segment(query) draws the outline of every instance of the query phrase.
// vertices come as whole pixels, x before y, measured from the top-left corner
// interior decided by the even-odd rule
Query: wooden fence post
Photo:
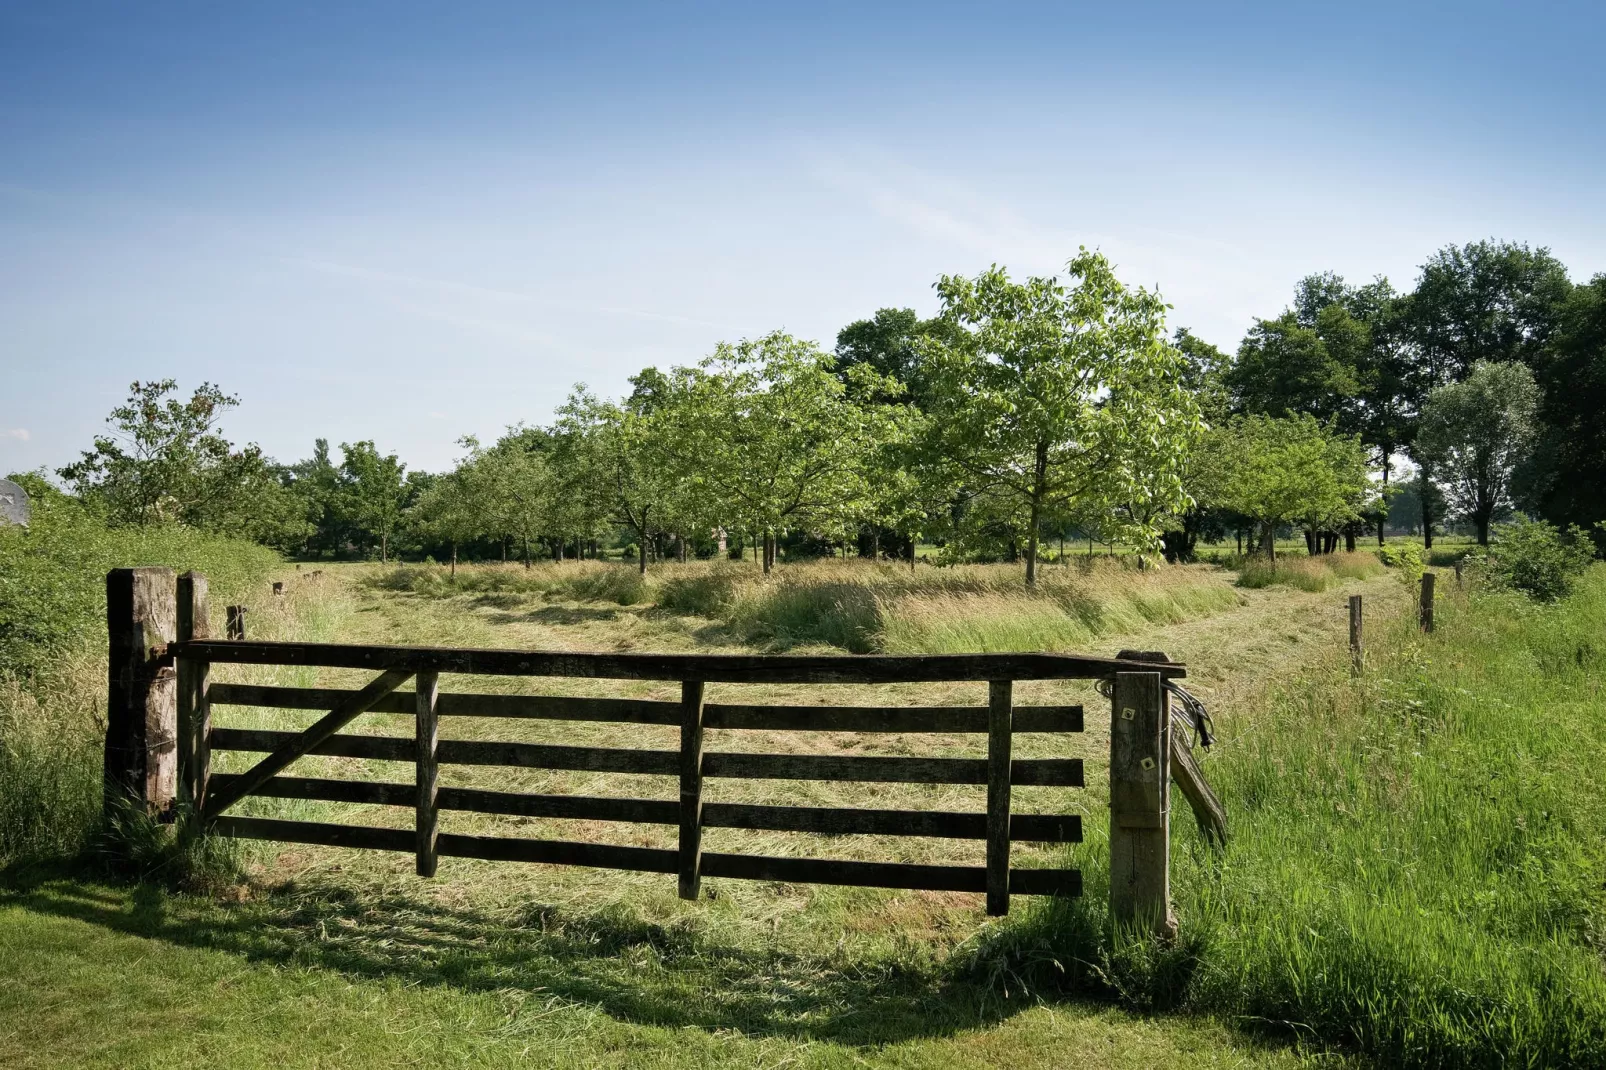
[[[177,784],[176,752],[178,735],[176,674],[165,648],[176,636],[176,584],[174,570],[163,567],[118,568],[107,573],[108,672],[107,733],[104,768],[104,805],[109,813],[121,800],[129,800],[149,813],[167,812],[173,805]]]
[[[247,607],[243,605],[231,605],[226,608],[226,636],[228,640],[241,641],[245,640],[245,620]]]
[[[1434,600],[1435,574],[1431,572],[1424,572],[1421,583],[1419,619],[1421,631],[1425,633],[1431,633],[1434,629]]]
[[[1012,723],[1012,680],[992,680],[989,685],[988,771],[986,834],[986,912],[992,916],[1005,916],[1009,909],[1009,879]]]
[[[1363,602],[1361,594],[1350,595],[1348,600],[1349,618],[1349,642],[1352,664],[1352,672],[1358,676],[1362,671],[1363,665]]]
[[[680,761],[680,789],[679,874],[678,892],[681,899],[694,900],[699,896],[701,870],[702,764],[704,701],[704,682],[688,680],[682,683]]]
[[[210,733],[209,662],[180,657],[176,662],[179,798],[197,813],[203,802],[209,773]],[[208,581],[203,574],[189,570],[177,578],[176,632],[179,642],[211,638],[209,626]]]
[[[438,758],[438,674],[434,672],[419,672],[416,677],[415,718],[416,758],[416,873],[422,877],[434,877],[437,869],[438,808],[437,804]]]
[[[281,581],[276,581],[272,583],[272,592],[275,597],[284,595],[284,583]]]
[[[1159,672],[1116,673],[1113,693],[1110,771],[1110,902],[1112,916],[1119,922],[1141,924],[1167,940],[1177,934],[1177,924],[1169,903],[1169,757],[1171,728],[1168,701]]]

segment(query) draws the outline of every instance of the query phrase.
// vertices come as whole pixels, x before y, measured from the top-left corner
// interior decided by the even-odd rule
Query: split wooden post
[[[272,593],[276,596],[282,596],[284,593],[284,585],[282,581],[276,581],[272,583]]]
[[[695,679],[682,682],[680,760],[680,822],[678,852],[679,879],[678,890],[681,899],[694,900],[699,896],[701,872],[702,782],[702,759],[704,720],[704,683]]]
[[[992,916],[1005,916],[1009,909],[1009,886],[1012,720],[1012,680],[990,680],[989,689],[987,816],[986,823],[986,912]]]
[[[241,641],[245,640],[245,619],[247,607],[243,605],[231,605],[226,608],[226,636],[228,640]]]
[[[1353,674],[1358,675],[1362,672],[1363,664],[1363,597],[1357,594],[1349,596],[1348,602],[1349,618],[1349,642]]]
[[[1117,672],[1113,691],[1111,745],[1110,903],[1112,916],[1119,922],[1147,926],[1154,934],[1168,939],[1176,935],[1178,925],[1171,911],[1169,892],[1169,758],[1171,730],[1168,699],[1159,672]]]
[[[422,877],[434,877],[437,870],[438,807],[437,803],[438,785],[438,674],[434,672],[419,672],[416,677],[415,715],[416,751],[416,873]]]
[[[177,630],[176,585],[174,570],[163,567],[116,568],[107,574],[108,676],[107,735],[105,748],[103,804],[108,813],[126,800],[152,814],[169,812],[175,800],[177,784],[177,678],[165,647],[175,639]]]
[[[1421,583],[1419,617],[1421,632],[1430,633],[1434,631],[1434,602],[1435,574],[1431,572],[1424,572]]]
[[[178,767],[178,795],[194,812],[198,812],[204,799],[209,774],[210,741],[209,662],[180,657],[176,662],[177,685]],[[181,642],[211,638],[209,623],[208,582],[203,574],[191,571],[177,577],[176,638]]]

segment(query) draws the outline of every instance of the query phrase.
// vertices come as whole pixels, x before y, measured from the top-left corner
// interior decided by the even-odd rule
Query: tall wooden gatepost
[[[1110,764],[1110,903],[1112,917],[1119,923],[1143,926],[1162,938],[1173,938],[1178,931],[1169,896],[1169,827],[1171,727],[1168,698],[1159,672],[1117,672],[1113,688]]]
[[[177,636],[176,578],[173,570],[162,566],[113,569],[107,576],[108,666],[108,695],[104,803],[108,812],[127,801],[153,815],[170,812],[176,797],[178,734],[176,671],[165,649]]]

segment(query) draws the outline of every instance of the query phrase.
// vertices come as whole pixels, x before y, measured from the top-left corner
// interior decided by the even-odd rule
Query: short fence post
[[[284,583],[281,581],[276,581],[272,583],[272,593],[276,596],[282,596],[284,593]]]
[[[204,800],[209,771],[210,710],[209,697],[209,662],[180,657],[177,661],[177,701],[179,798],[198,813]],[[207,578],[202,574],[189,570],[178,577],[176,620],[178,642],[210,638]]]
[[[1169,756],[1171,728],[1167,696],[1159,672],[1116,673],[1113,693],[1110,771],[1110,902],[1112,915],[1118,922],[1143,924],[1163,938],[1173,938],[1178,930],[1169,899]]]
[[[1419,618],[1421,631],[1425,633],[1431,633],[1434,629],[1434,602],[1435,574],[1431,572],[1424,572],[1421,582]]]
[[[1012,722],[1012,680],[991,680],[989,687],[988,777],[986,831],[986,912],[992,916],[1005,916],[1009,909],[1009,880]]]
[[[1353,673],[1359,675],[1363,670],[1363,603],[1361,595],[1350,595],[1348,600],[1349,618],[1349,642]]]
[[[422,877],[435,877],[438,862],[436,845],[438,833],[437,781],[438,777],[438,673],[425,671],[417,674],[415,679],[416,799],[416,873]]]
[[[174,570],[163,567],[118,568],[107,573],[108,677],[107,734],[104,763],[104,807],[109,814],[124,799],[151,813],[169,812],[175,799],[177,783],[177,683],[175,670],[166,654],[166,645],[176,637],[176,584]]]
[[[695,900],[700,892],[701,843],[703,718],[704,714],[704,682],[688,680],[682,683],[680,761],[680,822],[678,852],[679,874],[678,892],[681,899]]]
[[[240,605],[231,605],[226,608],[226,631],[227,639],[234,641],[243,641],[245,637],[245,619],[247,607]]]

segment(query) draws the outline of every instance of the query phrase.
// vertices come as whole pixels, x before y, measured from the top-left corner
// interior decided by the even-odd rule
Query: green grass
[[[1173,886],[1186,941],[1172,952],[1113,946],[1097,893],[1073,904],[1044,908],[1003,941],[1005,960],[1069,962],[1068,980],[1036,971],[1048,981],[1148,1004],[1190,1008],[1367,1053],[1392,1066],[1459,1067],[1606,1065],[1606,989],[1601,956],[1606,937],[1606,745],[1600,734],[1606,566],[1597,565],[1577,594],[1554,609],[1497,593],[1441,600],[1438,634],[1424,638],[1398,620],[1371,632],[1374,655],[1361,679],[1351,680],[1340,652],[1275,695],[1248,725],[1233,726],[1206,771],[1231,811],[1233,841],[1220,857],[1206,851],[1191,828],[1181,830]]]
[[[252,608],[255,636],[601,649],[626,641],[660,649],[754,649],[829,641],[928,644],[1030,643],[1096,626],[1105,652],[1118,635],[1193,654],[1223,737],[1204,767],[1228,806],[1234,839],[1213,855],[1179,812],[1172,886],[1185,937],[1172,949],[1124,938],[1108,927],[1099,699],[1067,685],[1022,685],[1021,701],[1083,701],[1093,713],[1085,739],[1019,738],[1021,755],[1084,754],[1088,790],[1020,789],[1021,810],[1081,812],[1090,842],[1070,850],[1020,845],[1021,863],[1082,867],[1088,894],[1061,904],[1021,899],[1009,920],[987,923],[972,896],[713,881],[717,898],[682,904],[663,876],[448,860],[436,882],[416,882],[409,857],[296,847],[253,849],[253,882],[240,902],[12,871],[0,900],[0,1066],[169,1066],[207,1059],[232,1065],[1019,1065],[1330,1065],[1352,1057],[1405,1066],[1606,1066],[1606,984],[1602,980],[1606,815],[1598,678],[1606,655],[1606,566],[1596,566],[1570,599],[1551,607],[1444,585],[1434,637],[1409,628],[1404,588],[1379,576],[1345,581],[1367,592],[1369,664],[1358,681],[1347,670],[1341,597],[1277,587],[1237,590],[1219,569],[1067,568],[1027,596],[1001,567],[908,570],[788,565],[768,583],[743,569],[666,566],[648,578],[650,599],[623,605],[594,565],[527,580],[544,586],[427,593],[348,583],[339,569]],[[886,837],[812,838],[710,829],[707,849],[969,864],[979,845]],[[720,787],[728,800],[973,810],[981,800],[970,788],[734,783]],[[454,782],[516,790],[672,797],[673,786],[621,775],[453,769]],[[462,721],[450,735],[621,746],[674,746],[669,728]],[[856,740],[831,734],[735,735],[718,745],[834,753],[974,753],[972,739]],[[674,830],[450,815],[448,830],[670,846]],[[979,685],[753,691],[729,685],[752,701],[981,702]],[[406,811],[252,799],[249,812],[405,825]],[[230,678],[307,686],[349,684],[359,673],[229,666]],[[406,779],[409,767],[315,757],[302,775]],[[565,681],[565,691],[669,697],[673,686]],[[219,723],[289,728],[307,715],[230,708]],[[404,719],[371,714],[357,730],[404,734]]]
[[[776,652],[820,644],[855,653],[1068,650],[1149,624],[1176,623],[1235,607],[1239,599],[1219,570],[1206,566],[1153,566],[1141,570],[1131,558],[1098,558],[1040,568],[1037,590],[1026,592],[1021,565],[906,566],[855,560],[821,560],[782,565],[768,578],[749,562],[655,564],[644,578],[630,565],[590,562],[533,566],[459,566],[456,578],[439,566],[403,566],[372,576],[375,587],[431,598],[462,598],[511,610],[532,597],[548,602],[608,602],[624,606],[647,605],[665,613],[705,617],[723,626],[725,640]]]
[[[212,536],[180,527],[110,528],[80,504],[62,494],[38,494],[30,527],[0,525],[0,866],[26,856],[70,854],[85,847],[99,814],[105,683],[105,574],[112,568],[134,565],[165,565],[179,569],[195,568],[209,575],[214,606],[267,595],[270,572],[284,565],[278,554],[249,542]]]

